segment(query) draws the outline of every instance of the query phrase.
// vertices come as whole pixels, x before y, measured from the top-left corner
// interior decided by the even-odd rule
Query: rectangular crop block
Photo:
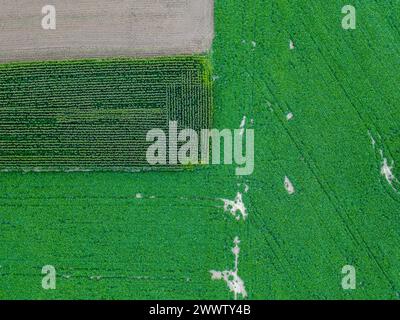
[[[188,57],[137,59],[88,60],[59,62],[16,63],[0,65],[0,171],[18,170],[58,171],[79,170],[134,170],[147,168],[146,151],[150,143],[145,141],[148,130],[158,128],[168,133],[169,121],[177,121],[180,128],[190,128],[197,131],[209,127],[211,120],[211,91],[210,66],[207,56]]]

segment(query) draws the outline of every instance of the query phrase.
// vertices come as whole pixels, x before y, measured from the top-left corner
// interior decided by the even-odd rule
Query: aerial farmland
[[[0,282],[0,298],[6,300],[100,299],[159,300],[286,300],[394,300],[400,297],[400,151],[400,63],[400,2],[379,0],[327,1],[200,0],[130,1],[55,1],[51,2],[3,0],[0,4]]]

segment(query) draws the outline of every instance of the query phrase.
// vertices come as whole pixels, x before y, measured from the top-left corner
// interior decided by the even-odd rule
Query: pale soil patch
[[[242,136],[244,132],[246,123],[246,116],[243,116],[242,121],[241,121],[239,129],[240,129],[240,136]]]
[[[239,237],[235,237],[234,242],[233,240],[235,246],[232,248],[232,252],[235,258],[234,261],[234,270],[228,270],[220,271],[210,270],[212,280],[224,280],[226,283],[230,291],[234,293],[234,299],[237,300],[238,295],[242,295],[243,299],[247,297],[247,290],[246,292],[244,281],[239,277],[238,272],[239,258],[240,250],[239,245],[240,241]]]
[[[387,182],[392,188],[395,192],[399,192],[398,188],[397,186],[400,182],[394,174],[393,171],[394,167],[394,163],[393,159],[390,166],[388,160],[384,155],[384,152],[383,147],[378,149],[379,150],[376,149],[377,141],[373,135],[372,134],[370,130],[369,129],[368,134],[368,135],[370,139],[372,147],[378,152],[381,159],[381,164],[380,171],[381,175],[385,178]],[[380,135],[378,135],[378,138],[381,139]]]
[[[123,0],[104,1],[80,0],[54,0],[49,3],[38,0],[1,0],[0,5],[0,41],[1,45],[0,62],[27,60],[47,60],[73,58],[108,57],[121,56],[153,56],[183,54],[197,54],[205,52],[210,49],[213,36],[213,0],[137,0],[133,1]],[[56,11],[56,30],[43,30],[41,22],[45,15],[41,13],[42,7],[47,4],[55,5]]]
[[[286,175],[284,181],[284,186],[286,190],[290,195],[295,193],[295,189],[292,183],[288,177]]]
[[[244,203],[243,204],[242,195],[239,191],[237,194],[234,200],[225,199],[221,199],[224,203],[224,211],[227,212],[229,211],[232,214],[238,222],[241,218],[245,221],[248,215],[247,210]],[[246,193],[248,190],[247,188]]]
[[[384,176],[388,183],[392,186],[393,182],[397,180],[392,171],[394,162],[393,161],[391,166],[388,165],[388,162],[386,158],[384,158],[382,163],[381,170],[381,174]]]

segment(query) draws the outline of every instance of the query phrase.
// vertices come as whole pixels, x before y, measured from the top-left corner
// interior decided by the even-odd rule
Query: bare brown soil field
[[[54,0],[50,3],[56,8],[56,28],[47,30],[42,28],[42,20],[48,15],[41,10],[47,4],[40,0],[2,0],[0,7],[0,62],[32,60],[47,60],[73,58],[110,57],[122,56],[127,57],[172,55],[179,54],[194,54],[208,51],[211,45],[213,34],[213,0],[137,0],[133,1],[123,0],[104,1],[82,0]]]

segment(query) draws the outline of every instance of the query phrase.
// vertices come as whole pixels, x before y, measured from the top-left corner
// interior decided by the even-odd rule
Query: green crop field
[[[238,274],[244,283],[248,299],[398,299],[400,295],[400,191],[398,179],[400,175],[400,67],[398,60],[400,49],[400,2],[385,0],[351,0],[357,11],[357,29],[343,30],[341,9],[349,1],[335,0],[287,0],[265,1],[215,0],[215,37],[211,57],[213,73],[213,127],[234,129],[242,125],[255,131],[255,169],[251,176],[235,176],[235,165],[214,165],[176,172],[40,172],[1,172],[0,178],[0,298],[6,299],[233,299],[234,295],[224,281],[211,278],[210,270],[231,270],[234,266],[233,239],[239,237]],[[249,216],[238,221],[224,208],[224,199],[234,200],[239,192]],[[45,265],[53,265],[57,271],[57,290],[43,290],[41,269]],[[356,268],[357,286],[355,290],[343,290],[341,283],[345,264]],[[285,188],[285,176],[295,188],[291,195]],[[0,98],[11,93],[0,81]],[[26,87],[26,97],[36,90],[33,86]],[[104,89],[116,95],[120,92],[104,85]],[[61,98],[55,102],[64,104],[71,100]],[[4,114],[4,101],[0,101],[0,113]],[[83,89],[79,91],[80,100],[86,98]],[[1,74],[13,67],[1,66]]]
[[[177,121],[180,127],[196,129],[208,128],[211,120],[211,83],[209,61],[204,57],[176,57],[176,58],[93,60],[58,62],[17,63],[0,66],[0,82],[2,86],[0,93],[0,168],[7,171],[16,170],[54,171],[79,170],[116,170],[131,171],[149,167],[146,157],[146,133],[155,127],[168,132],[168,121]]]

